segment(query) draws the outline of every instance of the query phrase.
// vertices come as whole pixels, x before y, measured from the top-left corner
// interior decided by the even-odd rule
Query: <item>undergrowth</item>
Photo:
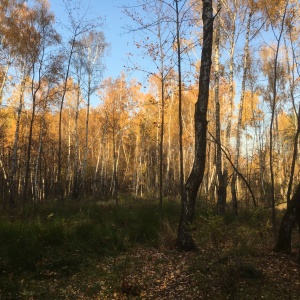
[[[5,266],[11,271],[34,270],[43,259],[52,252],[56,252],[62,254],[70,252],[76,253],[84,251],[97,256],[113,255],[125,250],[138,243],[152,245],[159,245],[162,236],[161,227],[157,203],[149,202],[123,203],[117,206],[110,203],[92,203],[71,203],[67,201],[42,205],[31,210],[28,206],[21,216],[13,222],[3,217],[0,221],[0,231],[1,267]],[[180,211],[178,203],[170,201],[165,204],[164,224],[168,224],[169,220],[176,221],[172,213]]]
[[[0,220],[0,296],[4,294],[8,298],[17,299],[20,294],[36,289],[41,297],[47,298],[47,290],[41,282],[33,288],[29,282],[27,288],[21,285],[33,278],[36,279],[67,278],[75,274],[80,273],[103,277],[110,280],[112,284],[117,284],[121,273],[126,272],[126,267],[112,264],[111,271],[103,270],[95,270],[96,262],[123,255],[135,247],[160,247],[174,251],[175,242],[180,211],[180,202],[173,200],[165,200],[162,218],[159,213],[158,203],[154,201],[136,200],[127,199],[118,205],[110,202],[85,202],[81,203],[68,201],[47,203],[32,207],[27,206],[20,216],[12,221],[2,216]],[[238,263],[240,257],[255,255],[271,236],[271,229],[268,211],[250,210],[243,212],[236,216],[229,213],[222,217],[215,214],[213,210],[201,204],[197,210],[194,224],[191,229],[201,254],[197,256],[190,271],[199,281],[199,286],[205,289],[209,289],[210,281],[204,274],[208,268],[222,277],[221,272],[225,273],[223,281],[220,277],[220,289],[230,289],[234,276],[257,277],[261,276],[256,267],[250,264],[245,265]],[[89,293],[93,294],[94,290],[98,290],[102,283],[96,282],[93,286],[88,288]],[[16,285],[16,280],[9,280],[10,276],[19,276],[20,283]],[[234,292],[230,290],[226,295]]]

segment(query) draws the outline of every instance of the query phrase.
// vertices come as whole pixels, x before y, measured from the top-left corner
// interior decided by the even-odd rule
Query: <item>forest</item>
[[[300,238],[300,173],[298,152],[300,128],[300,6],[298,0],[137,0],[133,5],[120,7],[129,24],[123,30],[135,47],[135,51],[127,54],[126,64],[118,77],[103,78],[111,46],[106,39],[106,21],[99,10],[95,18],[83,10],[82,2],[64,1],[65,20],[59,20],[51,9],[51,0],[0,0],[0,299],[298,299],[300,291]]]

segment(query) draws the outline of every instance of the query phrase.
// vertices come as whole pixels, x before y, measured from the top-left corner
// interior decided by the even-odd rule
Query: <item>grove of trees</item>
[[[136,6],[123,8],[134,27],[127,28],[129,37],[132,33],[137,52],[129,54],[128,66],[118,78],[102,78],[109,45],[105,39],[105,32],[101,19],[87,20],[85,13],[78,17],[70,3],[66,7],[69,17],[68,24],[64,24],[64,31],[60,33],[53,13],[47,0],[37,0],[31,5],[19,0],[3,0],[0,4],[0,146],[0,206],[7,210],[30,203],[38,203],[69,197],[75,200],[91,197],[95,199],[114,199],[117,204],[122,194],[130,194],[136,198],[160,199],[162,209],[164,197],[187,197],[185,184],[193,167],[195,155],[195,127],[194,116],[199,87],[198,76],[201,66],[200,55],[207,42],[202,33],[202,1],[190,0],[138,0]],[[300,127],[300,106],[299,97],[300,77],[299,2],[294,0],[215,0],[211,20],[214,25],[209,95],[207,111],[207,141],[202,183],[199,192],[203,200],[215,207],[220,215],[230,208],[236,215],[241,207],[270,207],[275,225],[276,207],[282,202],[289,202],[300,179],[298,147]],[[146,58],[147,66],[140,65],[134,60],[137,54]],[[145,80],[134,79],[135,70],[144,74]],[[206,93],[204,86],[200,84],[199,97]]]

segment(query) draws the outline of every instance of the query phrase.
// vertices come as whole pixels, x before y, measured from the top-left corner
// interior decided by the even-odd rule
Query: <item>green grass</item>
[[[102,290],[111,298],[110,292],[118,289],[123,276],[136,262],[127,260],[128,253],[137,247],[148,248],[161,246],[168,251],[174,251],[173,247],[175,242],[180,211],[180,203],[175,200],[164,200],[162,221],[161,223],[157,201],[125,199],[118,206],[109,202],[87,202],[83,203],[67,201],[50,203],[26,208],[21,215],[12,222],[2,217],[0,221],[0,294],[9,299],[23,299],[36,298],[51,299],[55,298],[66,299],[64,295],[66,291],[71,294],[70,279],[85,276],[90,283],[84,287],[86,297],[92,297]],[[190,272],[198,281],[198,286],[208,293],[212,292],[211,286],[216,285],[216,296],[233,297],[238,281],[260,280],[263,276],[253,262],[242,262],[244,258],[254,255],[265,246],[266,239],[272,235],[268,211],[251,210],[245,211],[236,216],[229,213],[222,217],[215,214],[213,210],[203,204],[198,207],[192,228],[192,232],[196,243],[201,250],[191,263]],[[104,269],[98,267],[98,262],[105,262],[108,267]],[[144,261],[137,267],[138,271],[143,268]],[[103,282],[110,283],[104,291]],[[49,291],[49,286],[57,286],[53,291]],[[76,282],[80,286],[86,282]]]
[[[39,207],[32,207],[32,212],[28,206],[21,216],[20,220],[16,220],[12,223],[7,220],[0,220],[0,232],[1,262],[1,266],[4,266],[14,272],[25,270],[34,270],[36,266],[46,259],[49,252],[53,251],[68,253],[70,248],[74,253],[85,251],[100,256],[111,255],[127,249],[138,243],[153,245],[157,245],[160,240],[160,223],[157,203],[149,202],[145,203],[129,203],[116,206],[112,204],[98,203],[71,203],[67,201],[52,203],[48,205],[42,205]],[[172,210],[179,204],[171,203],[169,204],[171,215],[173,219]]]
[[[108,256],[113,257],[124,253],[137,244],[153,246],[160,242],[161,229],[158,211],[158,206],[156,202],[136,202],[130,201],[117,206],[113,204],[89,202],[85,203],[73,203],[69,201],[64,201],[35,206],[27,206],[20,216],[12,222],[2,217],[0,221],[0,296],[3,295],[7,298],[16,299],[20,297],[25,299],[37,296],[32,290],[29,280],[34,281],[38,278],[42,280],[37,282],[34,289],[38,291],[38,295],[47,299],[48,292],[41,283],[45,280],[51,280],[55,278],[67,278],[81,272],[88,273],[100,272],[94,269],[95,262],[105,260]],[[88,287],[88,293],[92,294],[99,288],[97,280],[93,286]],[[112,282],[116,281],[118,275],[111,274]],[[180,206],[173,202],[170,206]],[[13,279],[16,275],[20,281]],[[27,287],[21,282],[27,282]]]
[[[151,246],[157,246],[162,243],[172,244],[175,239],[180,210],[180,204],[175,200],[165,201],[163,219],[161,224],[157,203],[148,201],[135,201],[130,200],[117,206],[110,203],[97,203],[93,202],[81,203],[66,201],[31,207],[27,207],[20,218],[12,223],[2,218],[0,222],[0,235],[1,263],[0,268],[4,266],[12,271],[33,270],[53,251],[68,253],[87,252],[98,256],[113,255],[126,250],[137,244],[145,244]],[[193,232],[198,245],[206,245],[219,255],[227,255],[227,252],[244,254],[254,252],[257,244],[268,229],[268,218],[265,213],[258,211],[246,211],[237,216],[228,214],[223,217],[217,216],[207,209],[200,208],[197,213],[196,221],[193,225]]]

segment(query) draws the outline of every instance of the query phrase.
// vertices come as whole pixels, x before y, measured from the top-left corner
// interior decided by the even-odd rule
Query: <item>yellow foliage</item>
[[[277,119],[279,136],[280,136],[284,139],[291,139],[294,137],[297,125],[297,121],[295,116],[287,113],[283,111],[281,111],[278,115]]]
[[[272,22],[277,23],[275,22],[280,22],[282,16],[284,11],[287,0],[275,0],[271,1],[267,0],[258,0],[257,2],[257,6],[260,10],[265,12]]]
[[[250,91],[245,91],[244,99],[244,103],[242,119],[242,126],[244,129],[247,125],[254,126],[255,126],[255,123],[262,120],[264,116],[264,114],[258,107],[258,106],[260,102],[258,94],[254,93]]]

